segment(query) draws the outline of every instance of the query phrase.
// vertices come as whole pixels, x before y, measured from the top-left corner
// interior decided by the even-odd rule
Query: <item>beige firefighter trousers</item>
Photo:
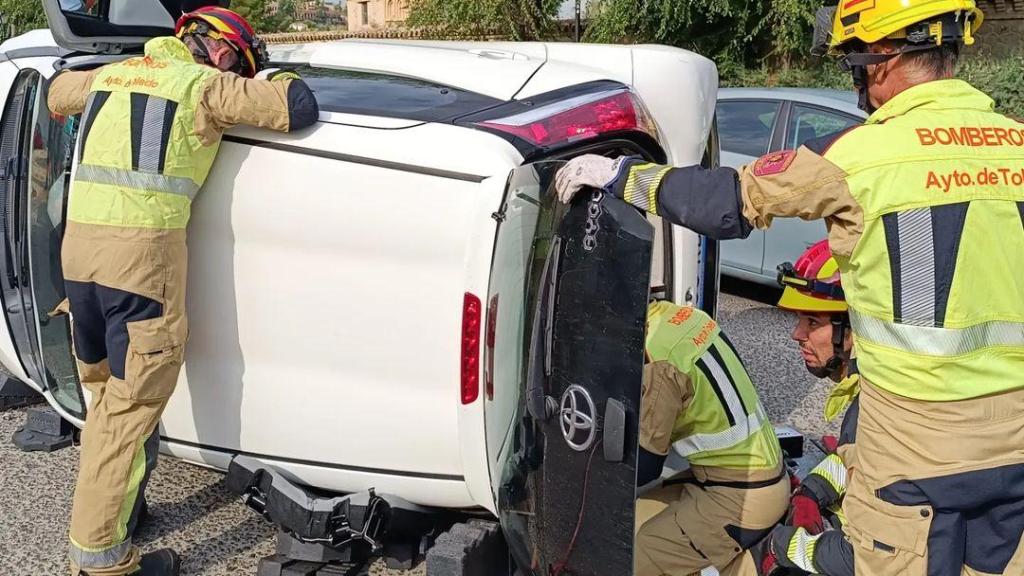
[[[670,484],[641,497],[636,504],[635,576],[684,576],[697,573],[710,566],[722,567],[730,574],[741,574],[739,564],[752,563],[742,551],[751,543],[736,540],[759,540],[784,516],[789,501],[790,487],[788,476],[784,474],[779,481],[766,487],[744,488],[699,485],[695,483]]]
[[[72,576],[120,576],[136,570],[141,553],[132,544],[129,525],[138,511],[139,495],[155,465],[159,438],[155,434],[161,414],[175,387],[182,363],[187,332],[185,305],[187,254],[184,230],[146,230],[68,222],[63,246],[62,261],[72,321],[75,352],[83,384],[92,393],[82,437],[80,469],[73,504],[70,533],[70,560]]]
[[[856,573],[877,576],[945,576],[1001,574],[1024,575],[1024,549],[1021,545],[1021,534],[1024,529],[1024,390],[957,402],[924,402],[893,395],[865,382],[862,387],[855,456],[848,463],[851,481],[843,506],[848,523],[845,528],[853,544]]]

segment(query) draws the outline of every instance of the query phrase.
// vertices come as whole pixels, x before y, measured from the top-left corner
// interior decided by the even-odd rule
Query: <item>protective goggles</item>
[[[778,284],[784,287],[792,287],[800,291],[809,292],[818,295],[837,300],[843,300],[845,296],[841,285],[824,282],[814,279],[804,277],[797,273],[792,263],[787,262],[777,266],[777,280]]]
[[[889,53],[872,53],[851,51],[845,54],[838,59],[838,64],[841,70],[845,72],[851,72],[858,67],[863,67],[880,64],[889,61],[902,54],[925,51],[935,49],[939,47],[936,43],[929,45],[906,45],[900,48],[897,52]]]

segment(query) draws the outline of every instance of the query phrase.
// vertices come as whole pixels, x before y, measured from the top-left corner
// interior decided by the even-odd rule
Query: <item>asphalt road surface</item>
[[[184,557],[183,575],[255,575],[259,559],[273,553],[274,529],[222,488],[220,473],[163,457],[147,491],[152,521],[144,525],[136,541],[147,551],[170,545]],[[0,574],[7,576],[47,576],[65,574],[64,563],[70,501],[78,465],[78,450],[71,448],[52,453],[21,453],[8,441],[24,419],[23,410],[0,413]],[[761,393],[762,400],[772,422],[793,425],[812,437],[837,430],[835,425],[825,426],[821,415],[828,386],[808,374],[803,368],[796,345],[788,338],[795,318],[771,305],[779,293],[750,285],[727,282],[719,310],[719,319],[737,348]],[[388,570],[379,561],[371,567],[370,574],[424,574],[423,565],[409,572]]]

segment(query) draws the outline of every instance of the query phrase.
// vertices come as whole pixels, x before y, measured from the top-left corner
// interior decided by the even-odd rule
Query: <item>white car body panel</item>
[[[460,339],[463,292],[480,289],[467,284],[466,270],[476,227],[500,201],[503,182],[480,185],[289,153],[287,170],[253,170],[252,166],[273,166],[282,160],[280,152],[225,142],[205,190],[196,200],[190,239],[189,313],[192,319],[188,355],[179,386],[190,394],[177,394],[164,416],[165,436],[235,450],[337,464],[354,461],[370,468],[461,476],[462,468],[457,424]],[[339,141],[349,139],[357,129],[320,125],[315,132],[334,132]],[[488,195],[492,209],[481,215],[477,195]],[[288,434],[265,423],[290,422]],[[316,180],[297,186],[302,174],[316,175]],[[324,186],[325,182],[351,182],[359,186]],[[417,429],[412,435],[394,432],[411,425]],[[423,455],[422,461],[410,462],[409,455]]]
[[[189,233],[190,260],[188,298],[190,338],[180,381],[161,422],[165,451],[188,461],[223,469],[234,452],[250,453],[302,483],[342,493],[371,488],[429,506],[497,508],[489,476],[483,400],[463,406],[459,396],[462,305],[465,292],[486,299],[496,228],[492,213],[500,207],[509,173],[524,162],[520,152],[503,139],[487,132],[446,124],[323,112],[317,126],[293,135],[240,127],[229,132],[209,179],[195,202]],[[610,79],[632,84],[657,123],[670,162],[681,165],[700,163],[712,125],[718,75],[712,62],[673,48],[495,43],[343,42],[273,47],[273,59],[413,76],[509,100],[593,80]],[[675,301],[697,293],[699,243],[695,234],[677,227],[673,229]],[[0,362],[13,370],[18,364],[10,336],[0,331]],[[52,75],[53,56],[17,60]],[[1,63],[0,84],[7,91],[12,74],[9,63]],[[24,37],[11,46],[30,47]]]
[[[603,79],[613,80],[629,84],[633,78],[632,61],[632,51],[626,47],[590,44],[549,44],[548,49],[548,62],[531,78],[529,83],[515,96],[520,100],[565,87]]]
[[[38,29],[32,30],[18,36],[13,37],[0,43],[0,53],[4,53],[27,48],[32,48],[47,47],[58,48],[49,29]],[[5,86],[4,90],[8,90],[9,86]]]

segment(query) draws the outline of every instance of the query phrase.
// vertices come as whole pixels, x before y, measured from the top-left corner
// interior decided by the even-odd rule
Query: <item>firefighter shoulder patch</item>
[[[753,174],[759,177],[776,175],[785,172],[791,165],[795,159],[797,152],[794,150],[787,150],[766,155],[758,159],[753,166]]]

